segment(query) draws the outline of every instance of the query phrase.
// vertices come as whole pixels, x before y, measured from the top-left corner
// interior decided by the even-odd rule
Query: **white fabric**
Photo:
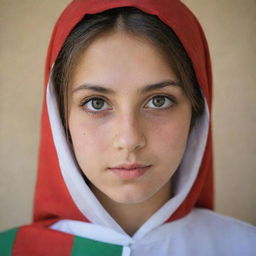
[[[126,234],[124,230],[119,226],[103,207],[91,191],[84,181],[77,167],[66,139],[59,115],[55,96],[52,84],[50,82],[47,89],[47,104],[54,141],[63,177],[72,198],[79,209],[92,223],[87,223],[70,220],[63,220],[54,224],[51,228],[57,230],[71,234],[104,242],[118,244],[124,246],[123,252],[123,256],[133,255],[134,256],[154,255],[158,256],[173,255],[185,256],[190,255],[204,256],[219,255],[230,255],[235,256],[246,255],[251,256],[256,255],[256,230],[254,227],[241,222],[234,219],[222,216],[207,210],[199,209],[195,209],[186,217],[170,223],[163,224],[178,207],[186,197],[190,190],[197,176],[203,155],[207,138],[209,118],[208,107],[197,124],[191,131],[186,150],[181,164],[175,179],[174,196],[145,222],[132,237]]]
[[[90,224],[71,220],[62,220],[52,226],[53,229],[87,238],[96,239],[99,241],[117,244],[124,246],[123,256],[165,256],[169,255],[176,256],[256,256],[256,231],[255,227],[235,219],[217,214],[209,210],[195,208],[190,214],[183,218],[173,222],[161,225],[142,237],[138,238],[116,233],[109,229],[104,230],[100,227],[94,224]],[[105,237],[101,232],[104,231]]]

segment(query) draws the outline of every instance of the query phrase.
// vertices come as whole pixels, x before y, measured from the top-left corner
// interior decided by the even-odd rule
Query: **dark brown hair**
[[[145,13],[133,7],[122,7],[112,9],[93,15],[85,15],[83,19],[75,26],[65,41],[61,50],[55,62],[53,69],[52,78],[57,96],[58,100],[60,115],[67,134],[68,136],[68,114],[69,108],[68,101],[69,83],[72,72],[79,57],[87,46],[92,43],[95,38],[107,33],[117,31],[124,31],[130,34],[145,38],[155,45],[164,55],[178,79],[181,86],[192,105],[192,114],[191,127],[199,116],[204,112],[204,100],[199,87],[191,61],[186,52],[183,46],[173,30],[160,20],[157,16]]]

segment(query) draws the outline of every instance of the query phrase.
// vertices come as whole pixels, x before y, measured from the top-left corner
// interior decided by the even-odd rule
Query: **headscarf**
[[[212,91],[212,86],[211,63],[207,43],[202,29],[198,21],[189,9],[180,0],[102,0],[98,1],[94,0],[74,0],[68,5],[59,18],[53,30],[48,50],[45,68],[45,75],[44,96],[41,123],[41,133],[38,164],[38,172],[34,205],[33,224],[21,227],[17,230],[13,255],[71,255],[71,250],[74,236],[49,229],[48,227],[58,221],[64,219],[69,219],[87,222],[92,222],[91,216],[87,216],[76,201],[61,169],[62,161],[56,147],[60,138],[52,124],[56,118],[49,112],[51,108],[50,104],[56,104],[46,99],[52,92],[48,92],[51,70],[66,38],[77,23],[87,14],[95,14],[113,8],[130,6],[135,7],[145,12],[156,16],[173,30],[183,45],[192,62],[199,85],[205,98],[208,115],[207,120],[207,128],[205,132],[205,141],[202,142],[203,152],[198,164],[199,168],[193,181],[186,194],[174,211],[169,214],[168,218],[165,218],[165,222],[171,222],[187,215],[191,211],[193,207],[199,207],[213,209],[213,169],[212,140],[210,119],[211,113]],[[68,154],[68,148],[63,150]]]

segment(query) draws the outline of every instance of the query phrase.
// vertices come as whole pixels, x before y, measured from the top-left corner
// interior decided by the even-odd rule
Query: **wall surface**
[[[256,141],[255,137],[256,123],[255,103],[256,99],[256,74],[255,70],[256,62],[256,4],[255,0],[220,0],[216,1],[208,0],[185,0],[185,2],[197,16],[206,32],[212,57],[214,78],[213,132],[214,136],[216,197],[216,211],[251,223],[256,225],[256,188],[255,184],[256,176]],[[41,1],[37,0],[0,0],[0,30],[1,36],[0,47],[0,158],[0,230],[31,222],[33,196],[37,167],[37,154],[39,138],[40,115],[41,111],[44,62],[51,30],[58,16],[69,0],[60,0],[56,1],[48,0]]]

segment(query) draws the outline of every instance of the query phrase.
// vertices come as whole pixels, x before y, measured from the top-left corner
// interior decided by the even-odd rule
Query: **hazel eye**
[[[160,95],[156,96],[155,96],[148,102],[147,107],[156,109],[164,109],[169,107],[173,105],[174,103],[173,101],[166,96]]]
[[[106,103],[104,99],[100,98],[91,98],[91,99],[86,101],[86,102],[82,104],[84,108],[85,105],[86,107],[86,109],[93,112],[96,112],[104,110],[108,108],[108,104]]]

